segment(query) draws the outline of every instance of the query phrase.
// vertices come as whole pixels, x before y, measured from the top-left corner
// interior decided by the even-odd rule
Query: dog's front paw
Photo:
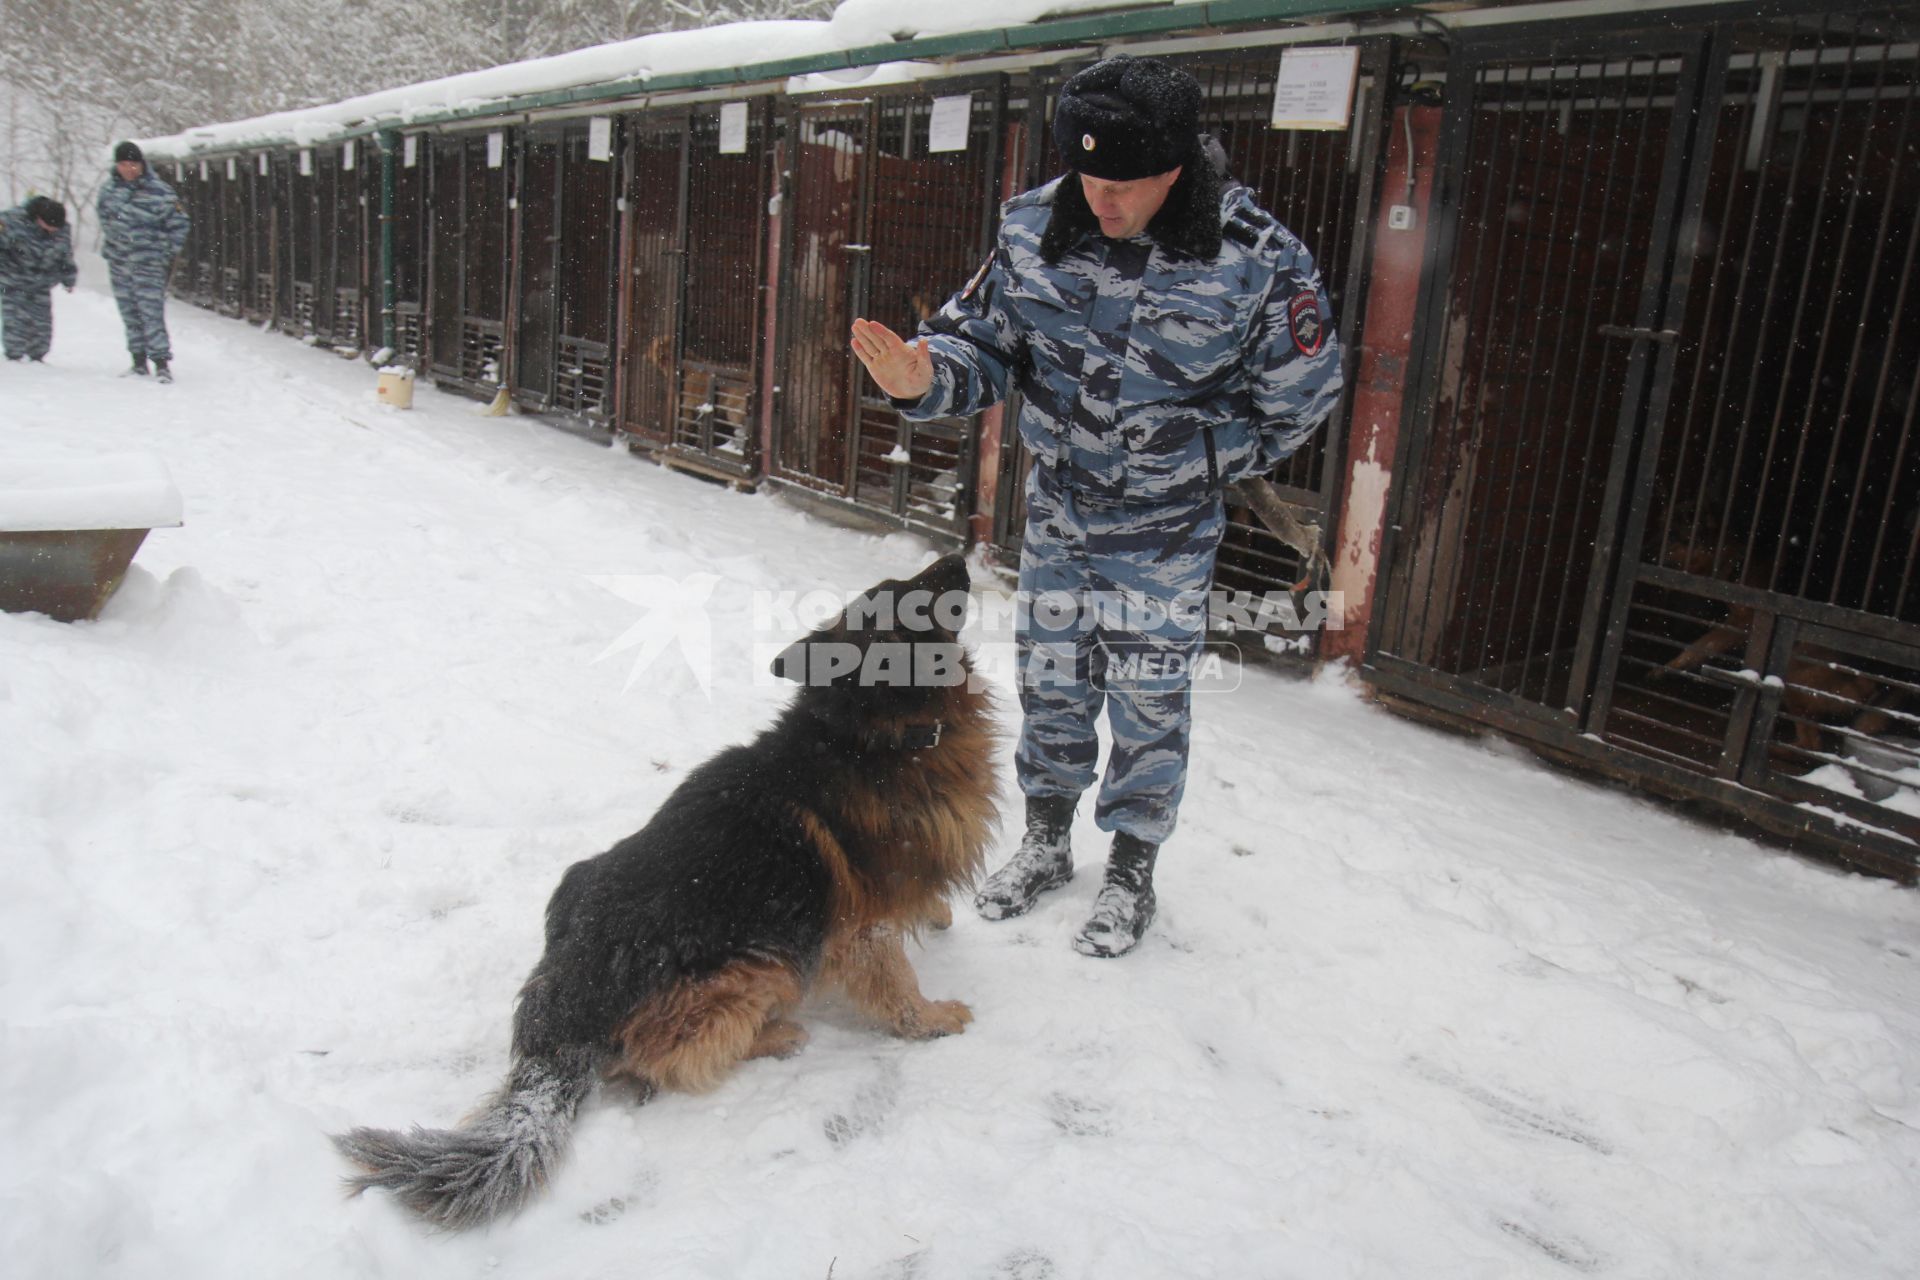
[[[928,1002],[907,1025],[901,1028],[901,1034],[909,1038],[934,1038],[961,1033],[974,1018],[970,1007],[960,1000]]]
[[[745,1057],[751,1058],[789,1058],[800,1052],[810,1040],[810,1033],[799,1024],[783,1019],[772,1019],[762,1027]]]

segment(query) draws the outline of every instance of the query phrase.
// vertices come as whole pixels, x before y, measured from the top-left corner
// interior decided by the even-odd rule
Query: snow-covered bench
[[[11,612],[37,611],[63,622],[94,618],[116,589],[149,530],[182,524],[182,498],[161,458],[149,453],[40,459],[0,457],[0,609]]]

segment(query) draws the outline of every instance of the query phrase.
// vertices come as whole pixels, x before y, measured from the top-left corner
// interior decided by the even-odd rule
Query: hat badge
[[[1089,152],[1096,148],[1096,141],[1094,137],[1091,133],[1084,133],[1081,140],[1082,149]]]

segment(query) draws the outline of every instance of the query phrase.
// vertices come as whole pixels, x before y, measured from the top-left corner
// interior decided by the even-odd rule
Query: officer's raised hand
[[[852,325],[851,347],[881,390],[894,399],[917,400],[926,395],[933,383],[933,368],[926,337],[909,344],[883,324],[856,317]]]

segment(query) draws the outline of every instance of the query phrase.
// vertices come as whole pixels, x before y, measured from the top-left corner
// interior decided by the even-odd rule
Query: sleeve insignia
[[[1292,339],[1297,349],[1304,355],[1310,357],[1318,354],[1324,342],[1325,328],[1320,313],[1317,295],[1313,290],[1307,290],[1295,295],[1288,303],[1288,318]]]

